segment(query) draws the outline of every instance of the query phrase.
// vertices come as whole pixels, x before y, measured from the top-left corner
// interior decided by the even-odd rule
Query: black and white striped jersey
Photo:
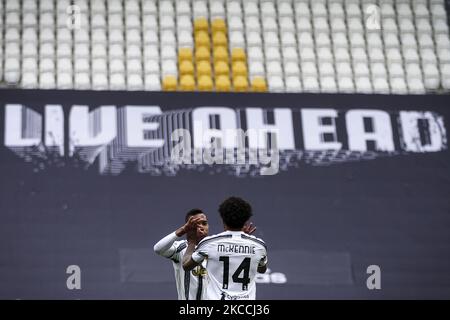
[[[226,231],[219,234],[207,237],[200,241],[191,258],[198,263],[207,260],[206,268],[208,273],[209,280],[206,295],[206,299],[211,300],[254,300],[256,296],[256,288],[255,277],[258,266],[264,266],[267,262],[267,250],[264,241],[251,235],[248,235],[240,231]]]
[[[173,233],[163,238],[155,245],[154,250],[160,255],[172,260],[175,275],[176,285],[179,300],[203,300],[205,297],[205,293],[208,279],[205,267],[206,265],[206,261],[189,272],[185,272],[182,265],[182,260],[187,248],[187,240],[175,241],[179,239],[174,232]]]

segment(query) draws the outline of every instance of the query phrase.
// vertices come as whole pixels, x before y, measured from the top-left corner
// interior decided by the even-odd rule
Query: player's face
[[[206,215],[202,213],[200,214],[194,215],[194,218],[200,218],[200,220],[198,224],[198,228],[203,231],[206,235],[209,233],[209,226]]]

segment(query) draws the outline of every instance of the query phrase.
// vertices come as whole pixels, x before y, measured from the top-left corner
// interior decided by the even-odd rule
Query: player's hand
[[[176,231],[176,235],[179,237],[185,234],[188,234],[189,236],[189,233],[196,230],[198,224],[200,223],[201,219],[202,218],[198,217],[191,216],[185,224]]]
[[[255,232],[256,228],[253,224],[254,223],[250,222],[245,224],[242,230],[244,233],[251,234],[254,232]]]
[[[207,232],[203,226],[204,222],[206,221],[205,218],[200,216],[200,217],[193,218],[188,220],[186,233],[188,241],[193,241],[197,243],[206,236],[207,236]]]
[[[207,236],[206,230],[200,226],[199,226],[195,229],[189,230],[186,235],[188,242],[192,242],[197,243],[205,237]]]

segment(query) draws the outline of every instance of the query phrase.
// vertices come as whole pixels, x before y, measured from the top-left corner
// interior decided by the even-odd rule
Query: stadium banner
[[[450,95],[408,95],[212,93],[117,92],[29,90],[4,90],[0,92],[0,171],[1,175],[0,224],[0,298],[15,299],[121,299],[177,299],[172,262],[155,254],[152,247],[158,240],[183,224],[185,213],[192,208],[201,208],[208,216],[211,234],[222,232],[222,226],[217,209],[222,200],[232,195],[243,197],[252,204],[257,235],[268,244],[269,271],[257,277],[257,299],[373,298],[450,298],[450,197],[450,156],[448,148],[450,121]]]

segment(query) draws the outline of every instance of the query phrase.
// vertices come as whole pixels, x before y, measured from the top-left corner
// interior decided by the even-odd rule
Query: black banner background
[[[211,175],[205,172],[181,171],[174,177],[139,174],[130,170],[116,176],[100,176],[96,164],[85,170],[68,166],[34,172],[32,164],[25,162],[4,146],[4,103],[20,103],[38,110],[46,104],[62,104],[65,110],[74,104],[101,105],[159,105],[164,110],[202,106],[315,108],[330,107],[339,109],[372,108],[391,111],[406,110],[435,111],[444,116],[446,129],[450,128],[450,96],[315,95],[311,94],[220,94],[100,92],[1,90],[0,95],[0,149],[0,298],[43,299],[51,298],[72,299],[176,299],[172,265],[152,252],[153,243],[182,224],[186,210],[197,206],[206,211],[211,224],[210,233],[222,232],[217,210],[219,203],[230,195],[242,196],[250,201],[254,209],[254,221],[258,228],[256,234],[268,243],[271,272],[284,273],[287,283],[260,283],[257,287],[257,299],[433,298],[450,298],[450,155],[448,150],[436,153],[399,155],[366,161],[336,164],[329,166],[313,166],[302,163],[274,176],[239,178],[225,174]],[[82,269],[82,290],[68,290],[66,286],[66,267],[77,264]],[[382,290],[368,290],[366,286],[366,268],[373,264],[381,266]]]

